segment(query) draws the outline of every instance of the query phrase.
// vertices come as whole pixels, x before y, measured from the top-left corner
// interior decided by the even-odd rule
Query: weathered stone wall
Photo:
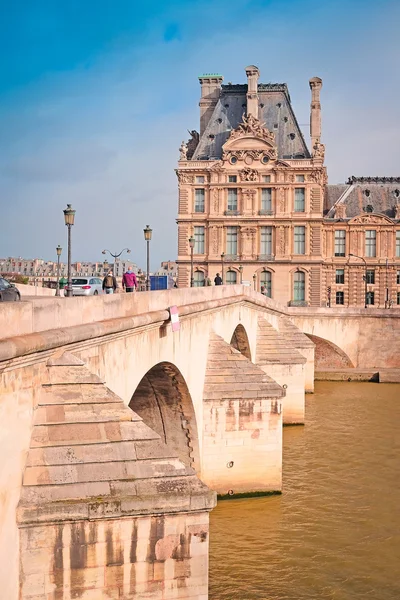
[[[20,600],[98,600],[102,598],[131,600],[139,598],[164,598],[168,600],[205,600],[208,596],[207,583],[208,561],[208,512],[198,512],[194,514],[185,514],[70,522],[25,527],[21,528],[20,557],[20,573],[21,581]],[[9,600],[17,595],[5,595],[3,587],[2,598]]]
[[[392,368],[400,367],[400,311],[387,309],[335,309],[337,308],[323,309],[292,308],[289,312],[292,321],[304,333],[322,338],[335,345],[344,353],[355,368]]]

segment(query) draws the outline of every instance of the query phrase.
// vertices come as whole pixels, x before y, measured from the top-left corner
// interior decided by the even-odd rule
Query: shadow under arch
[[[326,368],[354,368],[354,366],[347,354],[332,342],[314,335],[309,334],[305,334],[315,345],[315,370]]]
[[[179,369],[169,362],[161,362],[154,366],[147,372],[138,385],[129,403],[129,407],[143,419],[144,423],[160,435],[161,443],[166,445],[171,454],[178,457],[185,465],[193,468],[198,474],[200,470],[198,432],[193,404],[187,385]]]
[[[250,346],[246,330],[241,324],[238,324],[233,333],[230,343],[233,347],[243,354],[247,359],[251,361],[251,353]]]

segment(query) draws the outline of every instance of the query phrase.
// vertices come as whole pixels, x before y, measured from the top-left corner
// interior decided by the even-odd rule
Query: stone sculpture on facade
[[[241,181],[245,181],[254,182],[258,180],[258,173],[256,170],[249,168],[245,168],[239,172],[239,174]]]
[[[323,161],[324,160],[325,152],[325,145],[317,141],[313,147],[313,158],[319,159]]]
[[[189,133],[191,137],[189,141],[187,143],[187,160],[189,160],[192,158],[195,151],[198,145],[200,137],[198,132],[196,130],[192,130],[192,131],[188,130],[188,134]]]
[[[178,160],[187,160],[188,147],[186,143],[183,140],[179,149],[180,153],[180,159]]]

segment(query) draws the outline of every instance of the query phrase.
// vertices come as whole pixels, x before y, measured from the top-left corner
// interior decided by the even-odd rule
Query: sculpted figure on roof
[[[180,153],[180,159],[178,160],[186,160],[187,158],[187,154],[188,148],[185,142],[183,140],[179,149]]]
[[[259,120],[252,115],[247,115],[243,114],[242,121],[235,130],[232,131],[230,135],[230,139],[235,139],[241,137],[245,135],[252,135],[255,137],[259,138],[273,142],[275,141],[275,137],[274,133],[270,132]]]

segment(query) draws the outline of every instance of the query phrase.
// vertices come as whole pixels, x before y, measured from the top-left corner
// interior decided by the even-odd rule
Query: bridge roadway
[[[330,313],[318,308],[314,319],[308,309],[289,310],[243,286],[226,286],[90,298],[43,298],[0,306],[1,435],[0,448],[3,459],[0,484],[0,582],[4,597],[10,600],[126,598],[207,599],[208,515],[215,503],[215,491],[222,495],[280,492],[282,470],[282,423],[304,423],[304,392],[313,390],[314,350],[318,359],[359,367],[365,344],[351,332],[371,319],[369,314]],[[175,305],[179,307],[180,330],[172,332],[168,308]],[[398,318],[392,311],[392,331],[396,330]],[[299,325],[316,341],[316,345],[300,330]]]

